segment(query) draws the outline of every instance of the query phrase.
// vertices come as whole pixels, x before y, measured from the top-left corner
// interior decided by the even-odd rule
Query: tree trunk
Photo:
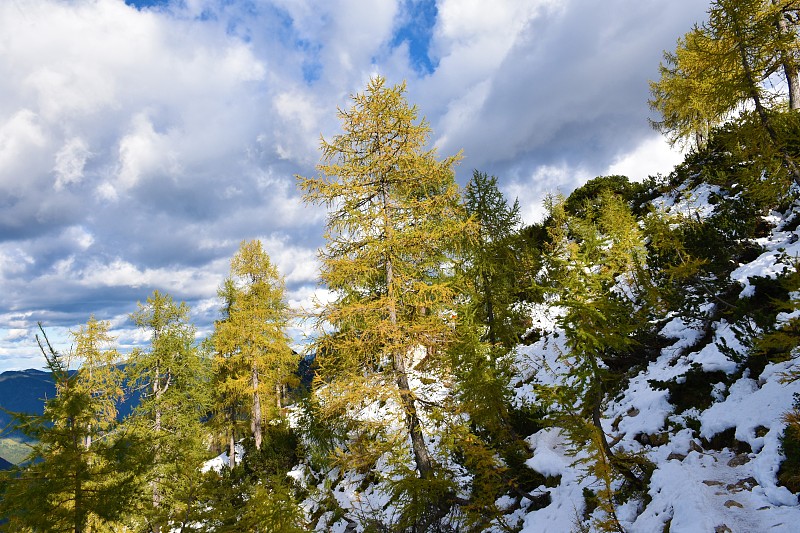
[[[73,517],[74,523],[74,533],[82,533],[84,524],[86,520],[86,514],[83,501],[83,490],[82,481],[84,466],[82,458],[79,458],[76,465],[75,477],[73,487],[74,495],[74,513]],[[78,442],[78,438],[76,436],[73,440],[73,447],[77,450],[83,444]],[[73,419],[67,422],[71,426],[74,433],[76,429]]]
[[[253,402],[251,416],[251,431],[253,435],[256,449],[260,451],[262,442],[262,413],[260,400],[260,396],[258,391],[259,385],[259,379],[257,366],[253,363],[251,378],[251,382],[253,393]]]
[[[424,439],[418,415],[416,409],[415,400],[408,382],[407,371],[403,354],[395,350],[393,354],[394,369],[397,375],[396,382],[400,395],[402,405],[406,415],[406,428],[410,436],[415,462],[421,479],[429,479],[433,477],[433,470],[431,460]],[[391,260],[387,260],[387,287],[391,287],[393,280],[393,269]],[[390,322],[395,325],[397,320],[394,302],[391,298],[389,316]]]
[[[800,82],[798,69],[794,63],[788,62],[784,62],[783,67],[788,86],[789,98],[789,106],[792,111],[800,110]]]
[[[160,438],[162,426],[162,410],[158,400],[162,396],[160,369],[156,364],[152,388],[153,392],[153,396],[156,403],[156,407],[154,413],[154,431],[157,438]],[[159,485],[160,481],[160,476],[156,475],[151,483],[153,508],[157,510],[160,508],[162,497]],[[161,533],[161,524],[156,521],[151,528],[154,533]],[[160,460],[158,450],[156,446],[155,455],[155,464],[158,465]]]
[[[800,109],[800,78],[796,61],[794,59],[794,55],[792,50],[780,50],[781,60],[788,88],[789,104],[790,109],[794,111]],[[777,24],[779,35],[790,35],[790,30],[787,20],[784,13],[779,13]],[[772,5],[778,5],[778,0],[772,0]]]
[[[487,319],[489,341],[492,346],[494,346],[496,342],[496,329],[494,313],[494,308],[491,289],[490,280],[488,275],[484,270],[482,273],[486,301]]]
[[[609,463],[629,481],[635,488],[640,489],[644,488],[644,481],[637,476],[632,470],[622,463],[613,452],[609,444],[601,423],[600,412],[603,395],[602,389],[599,389],[592,411],[592,422],[597,432],[601,444],[602,450]]]
[[[796,184],[800,185],[800,169],[792,158],[780,144],[777,133],[774,128],[767,112],[763,104],[747,53],[744,44],[744,38],[739,21],[736,17],[736,14],[732,14],[733,29],[736,40],[735,45],[738,51],[748,93],[753,102],[760,121],[775,148],[781,156],[784,162],[786,168],[792,177]]]
[[[234,430],[232,426],[230,433],[228,446],[229,466],[232,470],[236,464],[235,435]]]
[[[408,382],[407,371],[404,358],[405,354],[400,352],[393,346],[392,356],[401,403],[406,415],[406,428],[410,436],[415,462],[421,479],[433,479],[433,472],[432,463],[424,439],[418,415],[416,409],[415,400]],[[389,304],[389,320],[393,327],[397,325],[396,301],[394,294],[394,274],[390,243],[389,248],[386,252],[386,287]],[[383,207],[383,219],[385,235],[388,241],[391,233],[389,210],[390,210],[387,192],[384,188],[381,192]]]
[[[400,393],[401,400],[406,416],[406,427],[410,436],[415,462],[421,479],[433,479],[433,469],[431,460],[425,442],[415,404],[415,400],[409,385],[403,355],[395,352],[394,357],[395,370],[397,374],[396,382]]]

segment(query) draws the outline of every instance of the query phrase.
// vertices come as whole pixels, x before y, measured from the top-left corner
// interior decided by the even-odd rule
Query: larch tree
[[[326,246],[321,252],[321,280],[335,297],[323,307],[318,317],[323,332],[315,342],[318,366],[317,390],[325,393],[324,409],[338,417],[374,402],[390,401],[399,407],[405,438],[400,439],[402,450],[409,446],[418,477],[426,481],[436,478],[435,466],[424,437],[417,394],[408,377],[417,363],[433,370],[444,364],[444,350],[454,337],[453,316],[457,292],[450,279],[453,249],[471,229],[464,214],[452,168],[459,155],[438,160],[435,151],[426,149],[430,132],[427,122],[418,119],[417,108],[406,101],[404,84],[390,87],[381,76],[370,80],[364,93],[352,96],[352,107],[338,110],[344,132],[321,142],[322,162],[318,167],[319,178],[297,177],[306,202],[328,207]]]
[[[787,14],[796,11],[798,2],[794,0],[715,0],[710,4],[708,20],[701,25],[696,25],[680,40],[674,53],[667,52],[660,68],[661,78],[651,84],[650,107],[661,115],[661,120],[652,121],[654,127],[667,135],[672,143],[693,138],[695,145],[702,147],[707,140],[710,128],[720,124],[749,105],[753,108],[765,132],[773,143],[778,142],[768,114],[776,95],[767,82],[773,76],[783,74],[791,106],[799,105],[793,99],[797,89],[796,55],[798,50],[798,39],[793,27],[785,18]],[[786,162],[790,166],[794,167],[794,162]]]
[[[635,489],[640,490],[645,486],[645,465],[637,463],[636,459],[614,451],[601,424],[601,416],[607,393],[606,384],[616,379],[635,343],[637,329],[647,326],[651,306],[649,300],[649,281],[645,267],[646,252],[643,235],[628,207],[621,199],[609,192],[603,192],[597,207],[587,205],[585,217],[574,217],[565,212],[563,200],[553,199],[548,200],[550,241],[544,254],[543,289],[564,310],[557,320],[565,335],[566,350],[560,357],[565,364],[565,374],[558,385],[542,385],[538,391],[540,398],[551,403],[548,417],[553,425],[565,431],[575,448],[586,451],[588,470],[600,483],[598,494],[599,506],[607,515],[597,524],[601,530],[621,531],[614,509],[614,480],[621,477]]]
[[[152,458],[150,470],[147,475],[151,489],[149,501],[143,506],[142,519],[147,529],[156,533],[166,528],[191,519],[200,484],[200,465],[206,454],[205,432],[201,422],[209,407],[208,394],[209,368],[208,361],[195,344],[195,328],[189,321],[189,308],[184,302],[176,303],[170,295],[155,291],[144,304],[138,303],[138,311],[130,315],[134,324],[151,336],[149,349],[134,351],[129,358],[127,368],[131,385],[141,392],[141,399],[133,414],[126,422],[130,430],[152,442]]]
[[[93,436],[108,430],[117,423],[117,404],[123,397],[122,385],[124,376],[120,366],[120,355],[116,349],[111,348],[111,344],[115,339],[109,333],[110,323],[106,321],[98,321],[92,316],[87,323],[71,334],[75,343],[75,348],[72,355],[80,365],[81,371],[75,381],[75,386],[92,396],[94,404],[98,410],[95,423],[90,427],[85,440],[85,445],[88,449],[92,443]]]
[[[283,389],[292,381],[299,359],[290,347],[286,331],[291,316],[285,297],[285,282],[259,240],[243,241],[231,261],[230,276],[218,293],[224,302],[223,318],[216,323],[213,341],[215,352],[214,366],[219,389],[219,410],[230,419],[230,456],[234,457],[234,437],[237,405],[249,405],[250,430],[257,450],[261,450],[264,422],[281,418]]]
[[[119,524],[133,504],[141,487],[139,480],[143,467],[143,441],[119,429],[91,442],[88,437],[97,436],[100,427],[108,428],[104,401],[93,387],[87,387],[86,368],[70,370],[68,360],[75,354],[62,355],[53,348],[40,324],[42,337],[36,336],[56,387],[56,396],[47,400],[43,415],[16,415],[15,426],[32,439],[31,451],[26,461],[14,469],[0,474],[0,515],[7,519],[0,526],[0,531],[18,532],[51,531],[88,532]],[[86,329],[96,331],[103,329],[102,323],[90,321]]]
[[[233,309],[237,291],[233,279],[227,278],[217,292],[223,304],[220,310],[222,316],[215,324],[215,334],[209,339],[213,350],[212,367],[212,385],[211,390],[214,415],[211,421],[218,436],[224,436],[225,445],[228,450],[228,465],[232,470],[236,465],[237,458],[236,449],[237,436],[241,433],[240,428],[242,421],[247,419],[245,408],[246,398],[242,399],[242,394],[235,392],[235,387],[230,386],[237,382],[237,369],[231,360],[236,354],[237,348],[233,343],[223,342],[218,333],[224,328],[223,323],[229,320]]]
[[[722,45],[711,38],[703,28],[696,26],[679,40],[675,52],[664,52],[664,60],[659,67],[660,80],[650,82],[651,97],[649,101],[650,107],[660,115],[660,120],[651,120],[651,125],[666,136],[672,145],[687,142],[696,148],[703,148],[707,142],[711,129],[724,121],[732,111],[730,90],[724,78],[726,71],[718,66],[710,64],[720,54],[715,50]]]

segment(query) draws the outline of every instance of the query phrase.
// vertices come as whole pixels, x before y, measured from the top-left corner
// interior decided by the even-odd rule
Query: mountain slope
[[[650,334],[614,374],[597,418],[616,456],[636,458],[634,471],[645,480],[644,491],[633,490],[621,476],[612,478],[613,512],[624,531],[723,532],[795,531],[800,515],[797,496],[778,480],[784,460],[785,415],[795,409],[795,395],[800,394],[800,380],[785,382],[786,373],[796,368],[796,359],[764,353],[760,344],[769,332],[777,331],[800,311],[782,311],[782,306],[797,306],[798,288],[781,288],[800,258],[800,199],[795,185],[780,208],[761,214],[755,209],[743,216],[738,210],[748,207],[737,184],[708,183],[697,171],[673,175],[671,183],[645,192],[646,202],[638,207],[640,226],[656,215],[669,222],[673,231],[683,223],[690,228],[681,235],[700,259],[692,274],[678,283],[678,296],[660,296],[664,306],[641,328]],[[525,533],[599,529],[609,518],[597,503],[603,485],[590,468],[595,457],[565,431],[548,423],[545,415],[543,427],[526,437],[530,453],[525,465],[547,482],[527,490],[528,497],[511,492],[496,502],[507,514],[487,531],[519,530]],[[376,519],[389,525],[399,511],[391,496],[389,471],[378,460],[376,473],[329,471],[315,472],[305,463],[290,473],[312,493],[302,504],[320,531],[360,531]],[[525,337],[536,341],[516,347],[512,384],[514,408],[521,410],[554,409],[541,394],[570,383],[575,362],[562,320],[564,309],[555,300],[529,305],[532,327]],[[449,463],[467,498],[473,477],[463,466],[443,456],[438,459]],[[390,417],[398,415],[387,406],[363,406],[365,417]],[[415,393],[426,398],[425,387],[431,388],[432,376],[416,375]],[[612,291],[626,295],[631,289],[621,277]],[[442,521],[456,528],[460,518],[455,511]],[[436,435],[435,422],[427,419],[427,435]],[[447,396],[446,385],[439,383],[436,398]],[[800,454],[796,443],[789,442],[791,453]],[[664,275],[663,284],[675,282]],[[436,450],[435,436],[428,444]]]
[[[754,240],[762,253],[730,270],[727,282],[736,289],[728,293],[740,301],[725,302],[720,294],[708,295],[692,315],[671,310],[658,333],[667,342],[656,358],[628,379],[625,387],[603,406],[602,427],[617,452],[642,456],[654,465],[645,496],[617,501],[616,515],[626,531],[735,531],[795,531],[800,515],[797,496],[778,483],[777,475],[784,457],[781,442],[786,416],[793,408],[800,381],[786,383],[783,379],[797,361],[758,363],[751,349],[763,330],[755,325],[754,311],[764,307],[766,298],[761,289],[786,272],[791,272],[800,253],[800,233],[795,222],[800,216],[800,202],[796,201],[783,212],[773,212],[762,218],[770,232]],[[559,485],[550,490],[552,503],[542,509],[515,513],[525,533],[566,530],[600,516],[586,496],[597,489],[597,480],[573,461],[586,456],[583,450],[569,453],[571,447],[559,429],[546,429],[528,437],[534,454],[527,465],[544,474],[561,476]],[[552,315],[558,310],[543,305],[534,316],[542,336],[536,343],[517,349],[516,399],[520,403],[536,403],[538,386],[561,382],[567,376],[565,335]],[[712,194],[724,200],[725,192],[706,183],[676,188],[652,202],[664,213],[688,213],[700,220],[713,217],[717,203],[707,201]],[[725,306],[744,308],[739,320]],[[789,315],[779,315],[774,318],[776,325],[786,321]]]

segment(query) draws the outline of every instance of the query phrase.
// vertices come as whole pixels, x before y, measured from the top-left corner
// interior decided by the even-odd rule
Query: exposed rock
[[[751,490],[758,485],[757,481],[752,477],[748,477],[737,482],[733,484],[729,484],[726,488],[731,492],[740,492],[744,490]]]
[[[735,467],[743,465],[749,462],[750,458],[748,454],[738,454],[733,457],[727,464],[731,467]]]
[[[669,438],[670,436],[668,432],[663,432],[661,433],[655,433],[651,434],[643,433],[637,434],[634,439],[643,445],[656,447],[661,446],[669,442]]]
[[[744,508],[744,506],[740,503],[734,500],[730,499],[723,504],[727,507],[730,508],[735,508],[733,507],[740,508]]]
[[[704,453],[704,449],[697,443],[693,440],[691,440],[689,446],[689,451],[694,451],[698,453]]]

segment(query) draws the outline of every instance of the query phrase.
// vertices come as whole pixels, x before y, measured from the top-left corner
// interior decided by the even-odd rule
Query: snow
[[[744,286],[740,294],[740,298],[751,297],[754,293],[755,288],[750,282],[751,277],[768,277],[773,279],[784,271],[794,269],[794,265],[800,257],[800,229],[785,232],[782,228],[781,218],[778,213],[773,213],[768,219],[774,225],[778,227],[767,236],[756,240],[758,244],[762,246],[765,250],[760,256],[750,263],[740,265],[730,276]],[[800,209],[795,201],[796,216],[800,216]]]
[[[205,462],[201,468],[202,473],[210,471],[220,472],[225,467],[229,465],[229,457],[227,451],[210,460]],[[240,461],[244,454],[244,449],[242,443],[240,442],[235,445],[234,452],[237,459],[237,464]]]
[[[555,476],[564,475],[568,470],[574,459],[565,456],[564,439],[559,429],[555,428],[548,428],[540,431],[526,439],[533,452],[533,457],[527,460],[526,465],[530,468],[546,476]]]
[[[736,337],[735,332],[725,320],[720,320],[714,327],[714,336],[712,342],[703,347],[700,351],[690,357],[689,360],[696,363],[699,363],[705,372],[722,371],[728,374],[732,374],[737,370],[738,364],[720,351],[719,345],[723,342],[730,348],[741,354],[746,354],[746,349]]]
[[[720,188],[715,185],[710,185],[703,183],[693,189],[688,189],[686,185],[682,185],[669,194],[655,199],[652,203],[655,208],[668,215],[703,219],[713,214],[714,206],[709,202],[710,196],[720,194]]]

